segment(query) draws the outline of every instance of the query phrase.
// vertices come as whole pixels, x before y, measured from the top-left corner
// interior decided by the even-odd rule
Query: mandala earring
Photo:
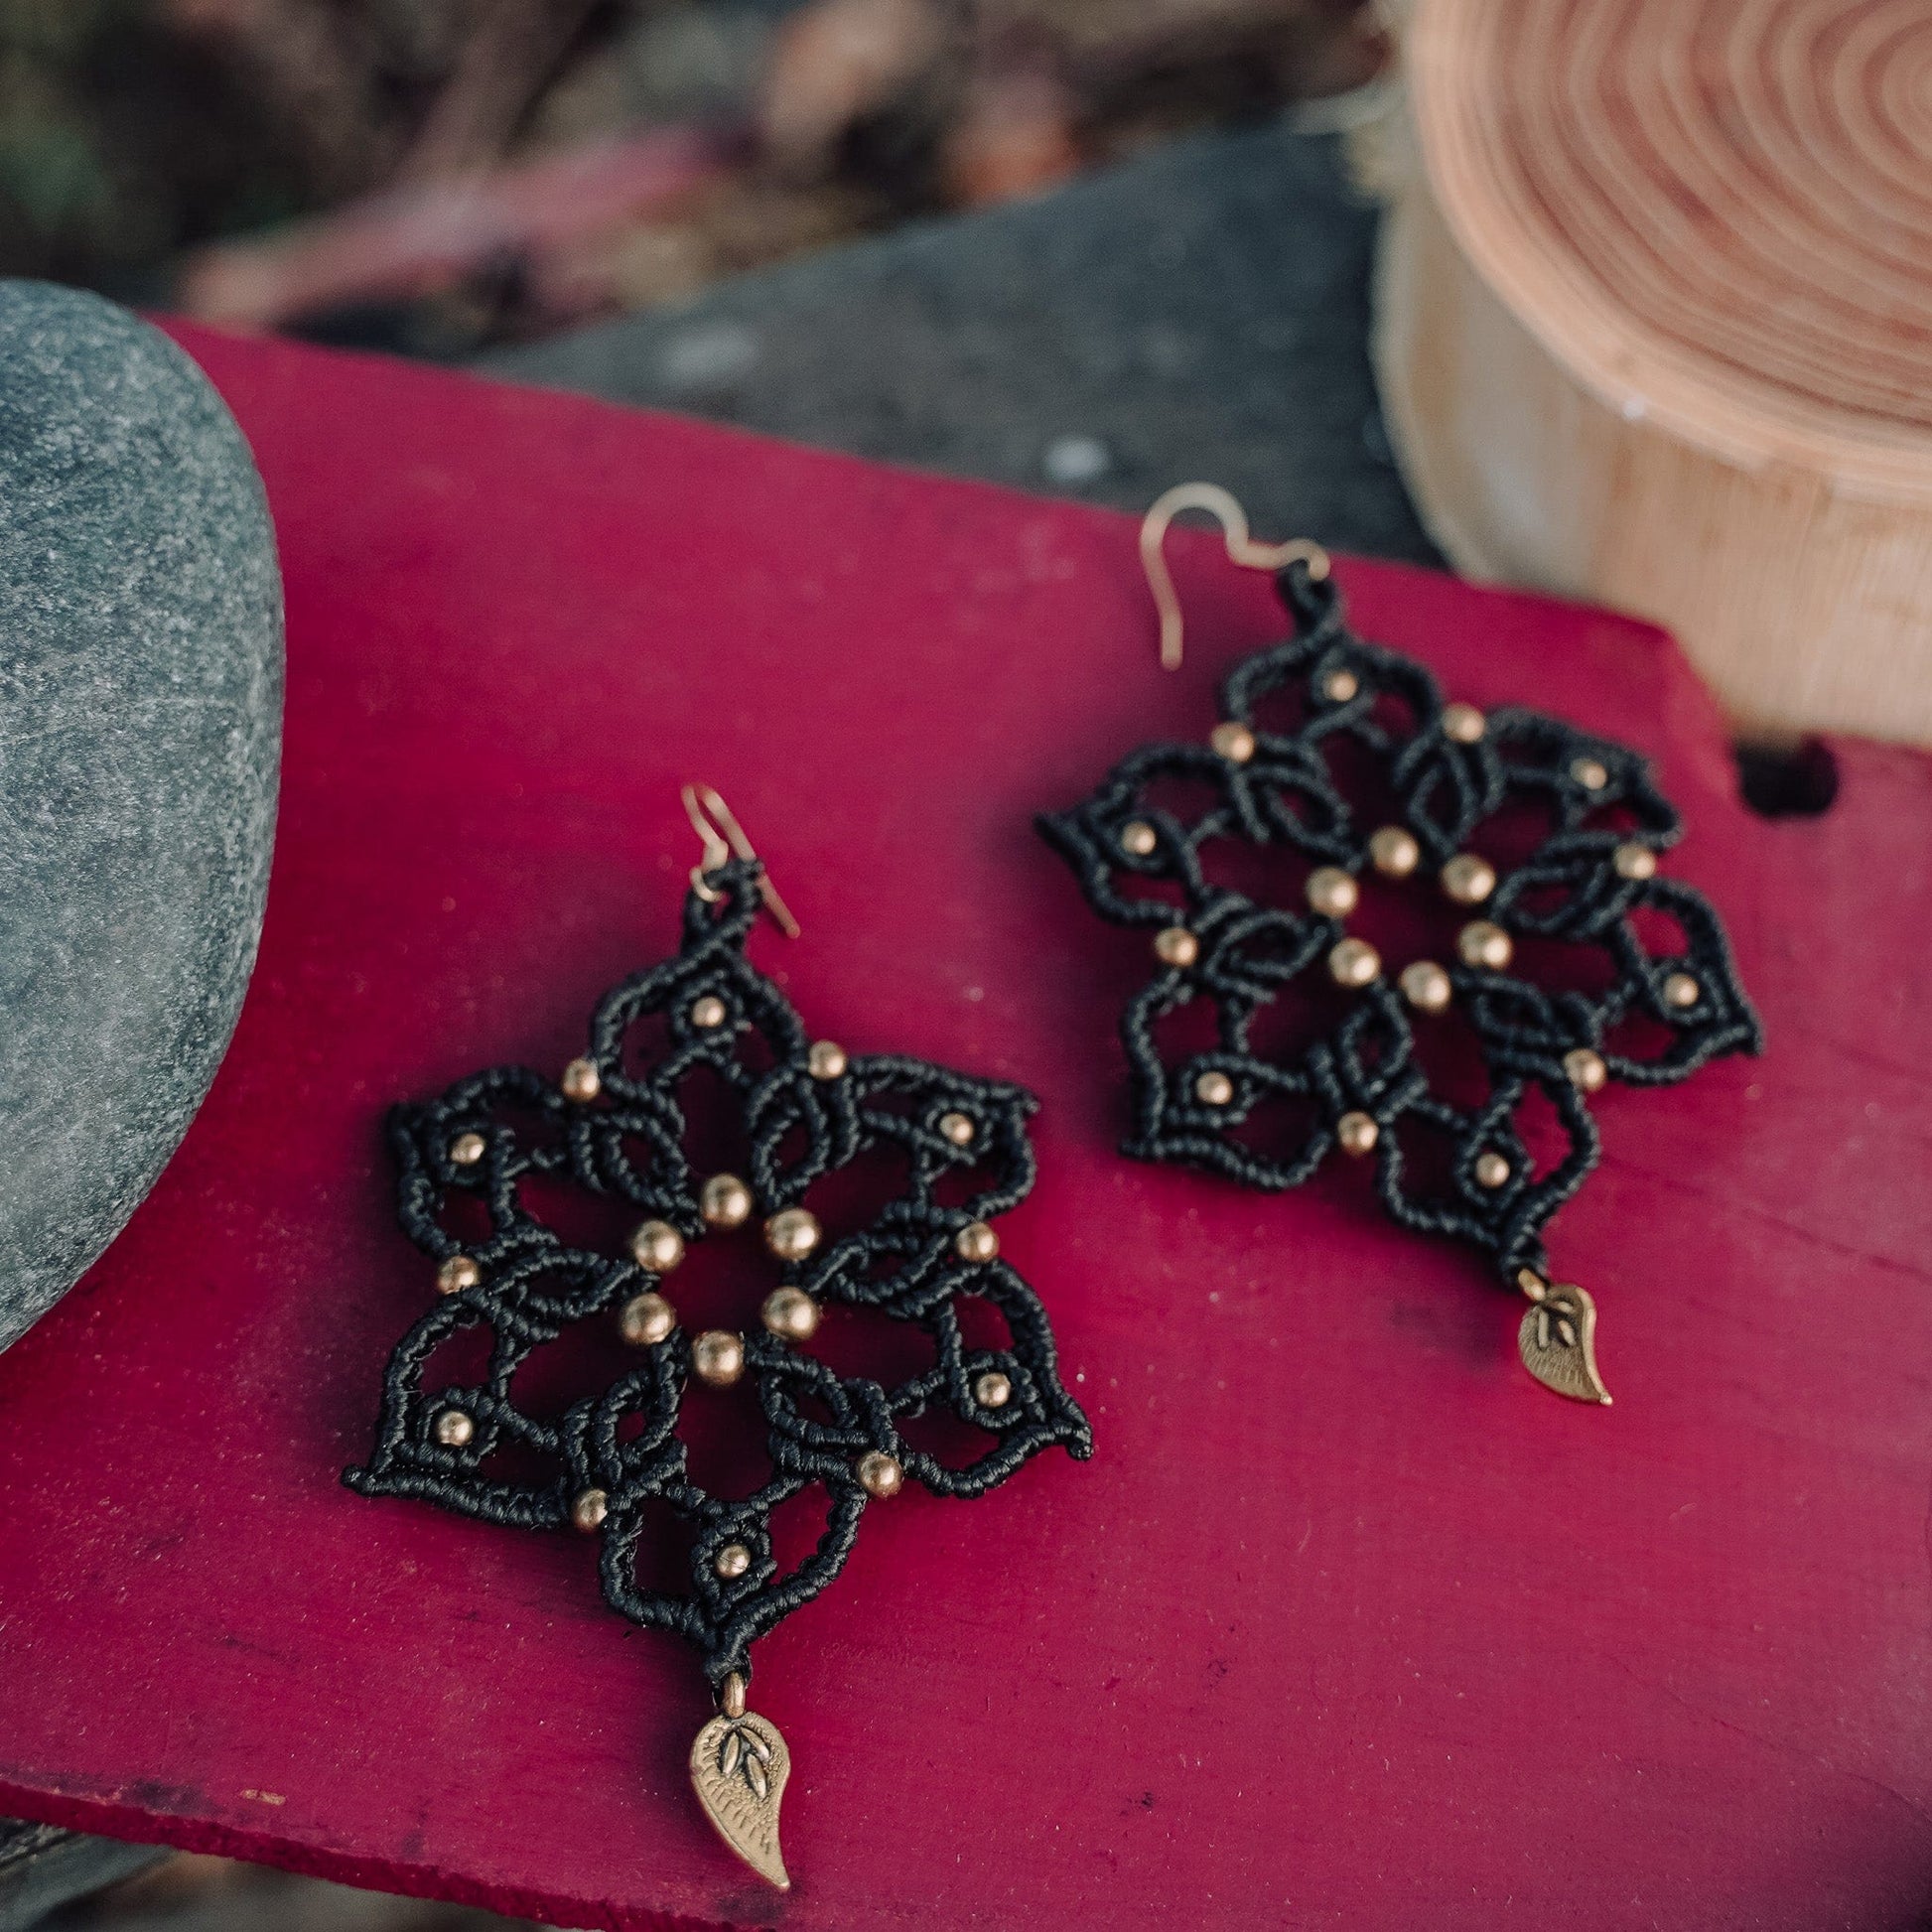
[[[773,1725],[745,1709],[753,1642],[821,1591],[841,1571],[867,1509],[914,1481],[938,1496],[977,1497],[1056,1444],[1082,1459],[1092,1452],[1087,1420],[1058,1381],[1052,1330],[1035,1295],[1001,1255],[992,1220],[1026,1197],[1035,1176],[1026,1090],[898,1056],[859,1056],[809,1035],[783,994],[745,957],[760,905],[791,935],[798,929],[721,798],[687,787],[684,802],[705,844],[684,907],[679,954],[609,992],[592,1017],[589,1051],[555,1080],[514,1065],[485,1071],[390,1118],[403,1229],[432,1262],[438,1296],[389,1358],[373,1454],[344,1479],[362,1495],[424,1499],[490,1523],[597,1536],[604,1597],[632,1622],[677,1633],[696,1648],[718,1707],[691,1748],[691,1779],[708,1817],[735,1852],[773,1885],[788,1886],[777,1831],[790,1754]],[[692,1481],[679,1429],[685,1406],[744,1379],[757,1387],[771,1473],[742,1500],[712,1496]],[[775,1281],[746,1329],[686,1333],[675,1309],[675,1274],[690,1244],[713,1238],[761,1246]],[[582,1322],[607,1332],[614,1369],[608,1389],[551,1415],[527,1413],[514,1378],[532,1352]],[[886,1317],[929,1339],[930,1365],[896,1385],[836,1373],[813,1348],[814,1333],[858,1311]],[[523,1197],[528,1181],[571,1184],[642,1212],[625,1254],[602,1253],[561,1239]],[[814,1183],[881,1147],[904,1158],[907,1185],[865,1227],[823,1226],[807,1202]],[[679,1084],[695,1072],[719,1077],[740,1111],[745,1145],[744,1174],[694,1172]],[[689,1591],[645,1588],[636,1570],[648,1507],[664,1505],[689,1533]],[[824,1529],[811,1553],[781,1572],[772,1537],[772,1513],[813,1484],[826,1498]],[[986,1448],[960,1467],[907,1442],[901,1427],[931,1410],[980,1432]],[[433,1385],[425,1374],[440,1345],[473,1330],[488,1340],[487,1371],[474,1386]],[[1004,1322],[1005,1346],[970,1342],[960,1322],[963,1298],[984,1302]]]
[[[1658,870],[1681,825],[1640,755],[1534,712],[1448,702],[1424,665],[1353,635],[1322,550],[1311,543],[1256,544],[1238,502],[1215,485],[1186,484],[1159,499],[1142,527],[1142,559],[1161,614],[1163,664],[1180,664],[1181,618],[1162,549],[1169,522],[1184,507],[1214,514],[1235,563],[1275,571],[1294,634],[1232,668],[1206,744],[1152,744],[1125,759],[1082,805],[1037,821],[1101,917],[1150,935],[1156,970],[1122,1015],[1135,1120],[1122,1151],[1137,1159],[1189,1164],[1263,1189],[1288,1189],[1311,1177],[1332,1149],[1373,1161],[1380,1200],[1402,1227],[1473,1241],[1531,1305],[1519,1323],[1519,1350],[1529,1371],[1558,1394],[1607,1404],[1594,1356],[1595,1306],[1582,1287],[1552,1281],[1542,1229],[1596,1166],[1600,1141],[1589,1101],[1610,1082],[1669,1085],[1725,1052],[1761,1050],[1760,1025],[1737,981],[1722,925],[1706,898]],[[1390,961],[1350,924],[1365,888],[1424,893],[1457,926],[1442,957]],[[1212,841],[1270,847],[1303,869],[1295,903],[1266,903],[1209,876]],[[1313,983],[1341,1014],[1294,1051],[1257,1050],[1254,1027],[1267,1008]],[[1476,1047],[1474,1092],[1451,1101],[1426,1070],[1418,1035],[1460,1023]],[[1215,1042],[1169,1061],[1155,1035],[1169,1018],[1196,1000],[1212,1009]],[[1562,1153],[1540,1167],[1527,1143],[1519,1110],[1540,1092],[1561,1125]],[[1565,946],[1594,969],[1549,986],[1522,969],[1521,952],[1558,960]],[[1386,802],[1370,821],[1350,803],[1344,774],[1366,762]],[[1639,931],[1658,914],[1677,927],[1683,949],[1653,956]],[[1501,842],[1526,815],[1540,830],[1533,849],[1511,861]],[[1256,1129],[1277,1109],[1311,1123],[1272,1142]],[[1205,796],[1192,809],[1163,799],[1177,786]],[[1262,704],[1293,713],[1275,726],[1256,721]]]

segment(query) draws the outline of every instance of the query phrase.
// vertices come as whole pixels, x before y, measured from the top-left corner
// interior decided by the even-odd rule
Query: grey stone
[[[33,284],[0,282],[0,991],[5,1017],[0,1042],[0,1346],[52,1305],[119,1231],[180,1141],[225,1049],[253,964],[269,868],[279,761],[283,665],[280,583],[266,501],[245,441],[218,396],[189,358],[156,331],[97,297]]]
[[[25,1932],[62,1906],[130,1875],[169,1856],[163,1848],[132,1844],[0,1818],[0,1932]]]
[[[1340,547],[1423,562],[1438,561],[1393,465],[1365,349],[1375,208],[1351,188],[1338,140],[1272,127],[1179,143],[1033,202],[917,226],[729,281],[690,303],[484,357],[485,369],[516,379],[685,411],[854,453],[1140,509],[1167,485],[1199,477],[1223,483],[1245,501],[1259,531],[1311,535]]]

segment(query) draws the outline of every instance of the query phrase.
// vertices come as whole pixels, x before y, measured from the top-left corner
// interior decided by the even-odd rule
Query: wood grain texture
[[[1412,134],[1378,263],[1377,367],[1405,471],[1435,536],[1465,570],[1600,599],[1671,623],[1738,723],[1759,733],[1825,726],[1932,743],[1932,13],[1918,0],[1418,0],[1406,42]]]
[[[1562,1274],[1595,1296],[1613,1410],[1556,1401],[1517,1362],[1519,1307],[1473,1256],[1388,1227],[1354,1163],[1284,1198],[1125,1162],[1117,1011],[1147,970],[1143,943],[1095,921],[1030,824],[1151,734],[1208,733],[1219,672],[1281,627],[1270,590],[1189,531],[1173,548],[1192,632],[1186,669],[1163,675],[1129,518],[798,451],[690,423],[293,346],[189,337],[254,443],[281,532],[290,623],[286,791],[261,962],[228,1062],[175,1163],[108,1257],[0,1366],[0,1812],[207,1849],[581,1926],[977,1927],[1720,1928],[1916,1928],[1932,1870],[1932,1292],[1931,759],[1845,741],[1839,802],[1823,818],[1767,824],[1739,807],[1720,717],[1663,635],[1601,613],[1343,559],[1337,568],[1364,631],[1421,654],[1459,698],[1538,703],[1652,753],[1690,830],[1667,865],[1721,904],[1771,1044],[1670,1091],[1603,1094],[1604,1166],[1552,1229]],[[1048,1307],[1098,1443],[967,1506],[907,1493],[872,1515],[840,1583],[759,1644],[756,1702],[790,1746],[782,1897],[738,1865],[693,1801],[687,1757],[711,1704],[687,1650],[605,1609],[586,1538],[519,1533],[347,1493],[338,1472],[367,1449],[384,1354],[434,1291],[394,1221],[382,1110],[504,1057],[561,1069],[600,991],[670,946],[693,845],[675,786],[715,780],[766,851],[805,934],[754,944],[814,1028],[855,1051],[903,1050],[1035,1088],[1040,1182],[1000,1234]],[[767,1280],[720,1266],[707,1318],[750,1320]]]

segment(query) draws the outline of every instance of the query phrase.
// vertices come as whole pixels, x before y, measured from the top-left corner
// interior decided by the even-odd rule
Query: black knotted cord
[[[1035,1294],[1006,1261],[962,1259],[959,1231],[1013,1208],[1032,1188],[1035,1165],[1025,1125],[1036,1102],[1027,1090],[898,1056],[852,1056],[834,1078],[813,1075],[805,1028],[783,995],[744,957],[759,906],[757,862],[731,861],[686,897],[681,952],[608,993],[591,1023],[598,1097],[575,1102],[544,1076],[510,1065],[471,1076],[428,1104],[396,1107],[389,1120],[403,1230],[435,1262],[469,1256],[481,1279],[435,1303],[412,1326],[389,1358],[373,1454],[344,1479],[362,1495],[416,1498],[494,1523],[560,1531],[585,1491],[603,1491],[601,1578],[607,1600],[635,1623],[675,1631],[699,1650],[714,1688],[733,1672],[750,1678],[749,1645],[833,1581],[850,1553],[870,1496],[856,1469],[868,1452],[884,1453],[935,1495],[977,1497],[1054,1444],[1083,1459],[1092,1452],[1087,1419],[1059,1382],[1051,1327]],[[690,1339],[681,1326],[637,1355],[604,1392],[548,1417],[524,1413],[511,1384],[524,1360],[576,1322],[606,1322],[618,1354],[617,1311],[644,1290],[676,1295],[676,1278],[563,1242],[520,1198],[525,1176],[546,1176],[628,1202],[694,1241],[707,1236],[677,1084],[707,1068],[735,1094],[750,1141],[754,1222],[799,1204],[811,1183],[877,1147],[898,1149],[910,1171],[906,1188],[858,1233],[830,1231],[806,1261],[772,1265],[817,1303],[869,1310],[929,1336],[931,1365],[896,1385],[836,1373],[802,1344],[755,1327],[745,1335],[745,1372],[764,1414],[770,1477],[744,1499],[715,1498],[689,1479],[678,1421],[692,1379]],[[667,1506],[689,1531],[689,1593],[644,1588],[637,1578],[639,1548],[653,1503]],[[771,1513],[813,1483],[827,1496],[825,1527],[812,1554],[782,1576],[772,1549]],[[933,1408],[991,1438],[984,1454],[956,1467],[906,1442],[899,1426]],[[423,1373],[439,1345],[474,1327],[487,1332],[488,1370],[476,1386],[426,1386]],[[1004,1318],[1010,1345],[990,1349],[968,1343],[957,1303],[979,1297]],[[458,1240],[445,1216],[465,1196],[487,1218],[486,1236]],[[641,1071],[635,1065],[642,1022],[663,1023],[669,1044]],[[451,1411],[472,1420],[472,1439],[454,1447],[437,1428]],[[735,1543],[751,1556],[742,1576],[720,1576],[718,1554]],[[940,1199],[942,1183],[965,1173],[979,1184],[958,1203]],[[708,998],[724,1002],[724,1024],[702,1028],[692,1014]],[[517,1451],[542,1474],[491,1470],[503,1450]],[[973,1124],[963,1148],[940,1125],[955,1114]],[[484,1144],[474,1162],[451,1156],[469,1134]],[[1007,1393],[997,1407],[979,1399],[989,1381]]]
[[[1596,1166],[1600,1137],[1575,1067],[1639,1086],[1674,1083],[1722,1053],[1761,1050],[1761,1026],[1738,982],[1721,921],[1701,893],[1656,874],[1654,860],[1680,839],[1680,821],[1639,754],[1529,710],[1450,707],[1427,667],[1352,634],[1335,584],[1295,561],[1277,577],[1295,634],[1239,662],[1222,682],[1220,718],[1253,733],[1245,759],[1200,744],[1152,744],[1125,758],[1083,804],[1037,821],[1102,918],[1147,933],[1182,926],[1198,944],[1185,964],[1163,963],[1121,1017],[1135,1115],[1122,1152],[1142,1160],[1191,1164],[1260,1189],[1283,1190],[1309,1178],[1335,1145],[1345,1116],[1372,1120],[1377,1193],[1402,1226],[1478,1243],[1512,1286],[1524,1268],[1548,1274],[1542,1229]],[[1360,879],[1374,875],[1369,839],[1378,826],[1398,825],[1414,838],[1422,879],[1473,848],[1498,813],[1527,806],[1544,815],[1546,832],[1520,864],[1495,863],[1496,883],[1478,914],[1518,941],[1554,940],[1593,949],[1600,963],[1592,990],[1549,990],[1516,973],[1446,960],[1453,1006],[1474,1033],[1488,1093],[1477,1105],[1455,1106],[1435,1091],[1417,1050],[1417,1027],[1442,1024],[1414,1013],[1391,979],[1379,974],[1355,993],[1342,1019],[1298,1054],[1270,1057],[1252,1045],[1256,1019],[1304,974],[1320,975],[1345,925],[1311,909],[1267,906],[1210,877],[1204,848],[1218,839],[1281,847]],[[1160,1022],[1197,999],[1213,1010],[1217,1044],[1169,1065],[1155,1036]],[[1540,1173],[1518,1128],[1518,1107],[1537,1090],[1550,1100],[1568,1149]],[[1338,754],[1374,760],[1396,812],[1364,823],[1337,776]],[[1312,1114],[1312,1127],[1285,1149],[1245,1130],[1278,1101]],[[1678,956],[1649,955],[1633,920],[1647,907],[1674,919],[1687,942]],[[1433,1134],[1446,1152],[1447,1189],[1416,1191],[1412,1147]],[[1255,722],[1262,700],[1306,693],[1299,726],[1278,732]],[[1666,1029],[1661,1051],[1638,1053],[1618,1032],[1641,1019]],[[1177,781],[1207,791],[1207,803],[1187,813],[1160,802]]]

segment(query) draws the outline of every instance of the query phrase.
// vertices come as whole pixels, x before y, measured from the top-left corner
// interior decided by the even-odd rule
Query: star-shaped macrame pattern
[[[513,1065],[483,1072],[390,1118],[403,1229],[434,1263],[442,1294],[401,1339],[389,1362],[373,1455],[345,1479],[362,1494],[422,1498],[493,1523],[598,1534],[604,1594],[627,1618],[685,1636],[715,1688],[735,1673],[750,1679],[749,1646],[839,1574],[868,1506],[913,1480],[939,1496],[976,1497],[1054,1444],[1083,1458],[1092,1452],[1087,1420],[1059,1382],[1051,1327],[1035,1295],[1000,1254],[990,1221],[1026,1197],[1035,1172],[1026,1124],[1035,1102],[1024,1089],[897,1056],[859,1056],[810,1037],[785,997],[744,957],[758,905],[759,867],[736,860],[699,881],[686,902],[681,952],[609,993],[593,1018],[590,1052],[559,1081]],[[769,1477],[744,1496],[713,1495],[691,1481],[680,1424],[687,1404],[741,1378],[754,1386],[765,1428]],[[762,1322],[691,1336],[676,1317],[677,1270],[690,1242],[761,1237],[772,1274]],[[927,1366],[892,1384],[837,1372],[813,1350],[821,1312],[841,1308],[885,1318],[928,1339]],[[609,1387],[554,1414],[525,1413],[514,1378],[531,1354],[581,1323],[595,1323],[613,1358]],[[627,1203],[644,1217],[626,1255],[572,1244],[541,1219],[528,1194],[547,1181]],[[877,1148],[897,1152],[906,1183],[864,1227],[821,1226],[807,1204],[815,1184]],[[748,1156],[743,1178],[695,1171],[681,1086],[693,1073],[722,1079],[741,1116]],[[688,1541],[688,1591],[644,1585],[638,1547],[658,1506],[668,1506]],[[825,1499],[817,1547],[782,1574],[772,1541],[772,1512],[815,1483]],[[484,1331],[488,1364],[481,1380],[454,1386],[424,1379],[439,1349],[472,1328]],[[908,1441],[904,1426],[929,1412],[950,1415],[982,1449],[958,1462]],[[1000,1340],[970,1339],[961,1306],[974,1299],[996,1314]]]
[[[1296,561],[1278,579],[1297,634],[1240,662],[1221,685],[1221,721],[1204,744],[1154,744],[1125,759],[1083,804],[1038,821],[1100,915],[1152,938],[1156,970],[1122,1016],[1135,1104],[1127,1155],[1194,1165],[1268,1190],[1301,1184],[1336,1147],[1372,1159],[1386,1210],[1406,1228],[1465,1238],[1488,1250],[1505,1279],[1537,1292],[1548,1269],[1542,1229],[1594,1167],[1600,1145],[1589,1098],[1611,1080],[1650,1087],[1681,1080],[1718,1054],[1761,1049],[1759,1023],[1738,983],[1719,918],[1701,893],[1660,875],[1659,858],[1680,838],[1680,821],[1639,755],[1541,714],[1449,703],[1424,665],[1353,635],[1332,583]],[[1371,895],[1422,897],[1450,922],[1433,956],[1384,951],[1357,931]],[[1235,847],[1280,861],[1275,903],[1225,877]],[[1173,1048],[1162,1036],[1203,1004],[1213,1018]],[[1524,1111],[1541,1095],[1555,1129],[1532,1135]],[[1300,1000],[1302,1027],[1282,1041],[1281,1006]],[[1467,1060],[1454,1080],[1431,1069],[1454,1061],[1459,1022]]]

